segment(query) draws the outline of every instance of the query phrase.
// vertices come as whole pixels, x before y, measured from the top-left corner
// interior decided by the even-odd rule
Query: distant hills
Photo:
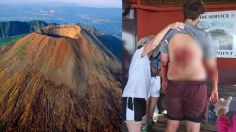
[[[107,45],[112,41],[112,37],[91,27],[73,24],[59,25],[50,25],[39,29],[37,28],[48,24],[38,21],[35,27],[28,23],[19,23],[26,26],[28,34],[12,43],[0,46],[0,130],[7,131],[47,131],[51,132],[58,131],[77,131],[81,132],[94,131],[105,131],[110,132],[121,131],[121,83],[117,77],[117,73],[121,72],[121,63]],[[10,26],[9,31],[15,31],[13,35],[6,33],[7,36],[15,35],[19,33]],[[13,22],[16,26],[18,22]],[[102,41],[108,43],[104,45]]]
[[[1,39],[5,39],[11,37],[13,38],[13,40],[19,36],[19,35],[28,34],[32,32],[43,28],[47,26],[57,25],[59,24],[53,23],[47,23],[43,21],[35,20],[33,21],[26,22],[16,21],[0,22],[0,46],[1,44]],[[121,40],[116,37],[113,36],[99,30],[91,26],[90,26],[83,24],[78,24],[78,25],[91,35],[94,38],[98,41],[105,45],[109,50],[115,54],[115,56],[121,60],[122,54],[122,44]]]
[[[52,25],[56,25],[54,24],[49,24],[45,22],[41,21],[36,21],[37,20],[33,21],[27,22],[16,21],[0,22],[0,39],[2,38],[6,38],[18,35],[27,34],[32,32],[38,29],[43,28],[46,26]]]
[[[98,30],[95,28],[94,27],[83,24],[79,24],[81,28],[82,28],[91,35],[102,43],[121,60],[122,56],[122,41],[116,37],[115,37],[111,35],[109,35],[99,30]]]
[[[67,24],[74,23],[84,23],[84,24],[92,26],[98,29],[107,33],[107,34],[115,36],[121,39],[122,25],[122,9],[120,8],[104,8],[86,7],[80,6],[76,4],[71,4],[56,2],[47,2],[43,3],[41,2],[33,4],[31,4],[35,2],[33,0],[32,3],[26,4],[0,4],[0,21],[24,21],[41,20],[47,23]]]

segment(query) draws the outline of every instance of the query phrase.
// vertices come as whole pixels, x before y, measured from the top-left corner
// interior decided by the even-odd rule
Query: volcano
[[[100,42],[99,42],[78,25],[68,24],[66,25],[60,25],[48,26],[40,30],[34,32],[19,40],[15,43],[10,45],[0,47],[0,125],[4,131],[120,131],[121,127],[121,119],[120,115],[121,101],[121,83],[115,75],[121,71],[121,64],[115,55]]]

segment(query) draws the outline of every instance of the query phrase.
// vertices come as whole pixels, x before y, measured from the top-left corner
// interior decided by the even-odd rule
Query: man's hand
[[[162,91],[165,95],[166,93],[167,83],[168,82],[164,81],[162,83]]]
[[[215,104],[217,103],[218,99],[218,93],[217,88],[216,90],[212,90],[211,92],[210,99],[210,103],[214,105]]]
[[[162,40],[165,36],[167,32],[171,29],[175,29],[179,31],[182,29],[184,29],[184,23],[180,22],[176,22],[171,24],[170,24],[158,33],[153,40],[149,42],[150,43],[145,45],[147,46],[144,46],[144,50],[142,54],[142,57],[149,54],[152,51],[160,44]]]
[[[169,29],[175,29],[179,31],[182,29],[184,29],[184,23],[180,22],[176,22],[174,23],[173,23],[169,25],[168,26]]]

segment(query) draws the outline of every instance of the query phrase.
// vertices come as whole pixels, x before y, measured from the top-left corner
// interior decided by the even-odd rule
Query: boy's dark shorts
[[[143,120],[141,119],[145,116],[146,112],[146,102],[145,98],[138,98],[126,97],[122,97],[122,117],[123,121],[130,121],[128,120],[139,122]]]
[[[167,115],[168,119],[173,120],[186,120],[194,122],[199,123],[204,119],[207,119],[206,115],[207,109],[208,100],[207,97],[207,86],[206,81],[170,81],[169,79],[166,91],[166,99]]]

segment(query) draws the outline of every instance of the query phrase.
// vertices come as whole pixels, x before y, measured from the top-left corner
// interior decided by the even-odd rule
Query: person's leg
[[[228,118],[226,116],[227,111],[226,110],[223,106],[222,108],[218,109],[216,113],[217,113],[217,117],[218,115],[216,126],[217,124],[217,130],[220,132],[229,132],[230,128],[229,130],[230,126],[230,122]],[[222,104],[224,103],[220,102],[222,100],[220,100],[216,103],[218,104],[222,103]]]
[[[152,118],[157,104],[158,97],[152,97],[151,95],[150,99],[150,103],[148,109],[148,113],[149,119]]]
[[[127,125],[129,132],[140,132],[143,120],[146,113],[146,102],[145,98],[138,98],[126,97],[128,98],[123,98],[123,121],[125,121]]]
[[[236,132],[236,115],[233,116],[232,128],[230,132]]]
[[[148,119],[147,114],[142,118],[142,122],[141,131],[143,132],[147,132],[148,130]]]
[[[182,96],[183,91],[184,87],[183,83],[182,82],[170,81],[169,79],[166,91],[165,102],[166,103],[167,115],[168,120],[167,125],[166,132],[175,132],[177,131],[181,120],[184,120],[184,116]]]
[[[187,132],[200,132],[200,123],[193,122],[191,121],[187,121],[187,127],[186,125]]]
[[[190,81],[186,83],[186,85],[184,103],[184,114],[187,121],[187,125],[186,126],[187,132],[200,132],[200,124],[205,118],[205,120],[207,119],[206,115],[207,109],[207,86],[205,82],[197,81]]]
[[[146,114],[144,120],[144,124],[148,122],[149,116],[149,111],[148,113],[149,109],[149,108],[151,101],[151,97],[149,97],[148,99],[147,97],[146,104]]]
[[[135,112],[134,116],[134,120],[137,122],[141,122],[140,130],[141,129],[142,131],[142,123],[143,125],[146,121],[146,112],[147,100],[146,100],[143,98],[134,98],[134,114]],[[136,128],[135,130],[137,130]]]
[[[150,97],[146,99],[146,111],[145,109],[146,113],[145,111],[146,114],[143,116],[142,121],[142,125],[146,124],[148,120],[148,109],[150,102]]]
[[[155,76],[157,77],[152,77],[151,79],[150,94],[150,99],[148,109],[148,115],[149,125],[152,126],[153,122],[153,116],[155,109],[157,105],[157,101],[159,96],[160,96],[160,89],[161,85],[160,76]]]
[[[147,111],[146,118],[145,117],[146,121],[145,127],[142,128],[142,130],[143,130],[147,129],[146,130],[151,129],[151,128],[155,123],[153,120],[153,116],[154,112],[157,102],[157,97],[151,97],[153,96],[149,97],[149,99],[147,107],[147,109],[146,113]],[[143,129],[144,128],[146,129]]]
[[[147,113],[144,117],[143,115],[142,121],[142,125],[143,125],[147,123]]]
[[[176,120],[168,120],[167,127],[165,132],[177,132],[178,129],[180,124],[180,121]]]
[[[229,119],[224,116],[218,116],[217,123],[216,122],[217,128],[217,130],[220,132],[228,132],[229,126],[230,126],[230,122]]]
[[[130,121],[126,121],[126,122],[128,129],[129,132],[141,132],[141,130],[142,122],[140,121],[141,122]]]

